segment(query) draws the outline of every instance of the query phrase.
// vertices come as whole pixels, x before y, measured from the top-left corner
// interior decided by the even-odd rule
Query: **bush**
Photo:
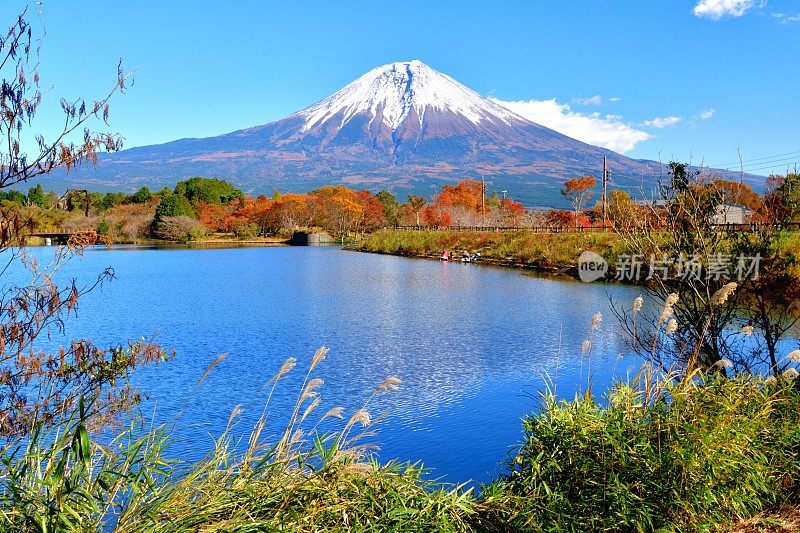
[[[234,225],[233,231],[236,236],[241,239],[249,239],[255,237],[259,234],[259,227],[256,223],[239,222]]]
[[[737,517],[746,517],[797,499],[800,476],[800,396],[794,382],[783,380],[768,386],[759,379],[741,377],[734,379],[718,377],[704,384],[686,383],[673,386],[663,382],[661,391],[622,384],[611,390],[608,407],[600,407],[590,395],[567,402],[559,402],[551,395],[545,395],[542,412],[525,420],[526,440],[511,464],[511,472],[486,489],[483,504],[488,510],[482,519],[486,528],[522,530],[601,530],[605,531],[706,530],[728,524]]]
[[[206,233],[205,228],[196,220],[187,216],[174,216],[172,217],[164,217],[154,223],[154,234],[159,238],[172,241],[192,241],[200,239],[204,237]]]

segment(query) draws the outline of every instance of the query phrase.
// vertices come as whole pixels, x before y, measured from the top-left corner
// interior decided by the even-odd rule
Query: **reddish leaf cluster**
[[[262,234],[290,232],[299,228],[318,227],[340,234],[345,234],[352,231],[373,230],[384,224],[384,215],[382,205],[371,192],[364,190],[357,191],[343,186],[325,186],[306,194],[277,194],[271,199],[263,195],[256,198],[247,197],[235,200],[226,205],[222,205],[199,202],[195,207],[198,219],[208,230],[228,232],[233,231],[238,224],[254,224]]]

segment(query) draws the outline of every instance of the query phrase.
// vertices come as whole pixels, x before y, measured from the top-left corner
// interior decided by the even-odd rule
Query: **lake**
[[[81,299],[78,317],[67,322],[67,337],[86,337],[102,346],[157,334],[158,342],[178,351],[174,361],[135,372],[134,381],[148,396],[141,409],[158,422],[171,420],[185,407],[174,433],[173,456],[196,459],[209,450],[237,404],[245,410],[233,433],[246,436],[261,413],[265,394],[258,392],[288,356],[298,357],[298,368],[277,387],[269,411],[273,423],[265,433],[280,431],[279,419],[294,405],[305,369],[318,346],[328,346],[331,351],[316,373],[325,380],[319,414],[340,404],[351,414],[387,375],[403,379],[400,390],[374,398],[368,409],[375,415],[387,413],[372,440],[380,444],[379,460],[421,461],[431,470],[430,477],[453,482],[488,481],[502,471],[502,464],[522,438],[521,418],[535,409],[547,375],[563,398],[585,389],[590,371],[596,393],[602,394],[614,375],[623,377],[639,363],[627,356],[621,331],[610,311],[610,299],[631,302],[639,293],[637,288],[541,278],[515,270],[359,253],[331,247],[268,247],[209,249],[117,248],[96,248],[70,263],[65,272],[86,283],[106,266],[115,269],[117,279]],[[592,315],[603,313],[591,361],[581,359],[581,343],[588,337]],[[228,354],[192,397],[191,393],[208,364],[223,352]],[[40,248],[32,253],[45,258],[53,249]]]

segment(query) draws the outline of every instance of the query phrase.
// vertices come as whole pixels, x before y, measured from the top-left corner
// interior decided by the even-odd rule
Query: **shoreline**
[[[479,260],[467,262],[462,261],[458,259],[451,259],[447,262],[470,264],[515,270],[520,270],[550,276],[562,278],[569,278],[576,281],[581,281],[577,275],[577,267],[573,265],[569,266],[560,266],[546,267],[507,260],[495,258],[489,258],[483,257]],[[363,249],[352,245],[342,247],[343,250],[348,251],[381,255],[385,255],[415,259],[422,259],[432,261],[441,261],[440,256],[436,254],[421,254],[410,252],[395,252]]]
[[[137,247],[168,248],[239,247],[259,247],[282,246],[291,246],[291,238],[268,238],[240,240],[233,238],[224,238],[222,239],[208,239],[193,241],[171,241],[155,239],[142,239],[135,241],[126,241],[106,243],[99,239],[92,246],[103,247]],[[44,239],[37,236],[24,244],[25,247],[38,248],[47,248],[60,246],[55,243],[48,245],[44,243]]]
[[[624,253],[624,243],[617,235],[606,232],[591,232],[567,234],[546,234],[524,231],[505,233],[478,231],[407,230],[383,229],[370,234],[344,248],[348,250],[433,260],[440,260],[442,250],[449,250],[451,262],[460,262],[460,252],[465,251],[471,254],[480,253],[480,258],[476,263],[531,272],[543,275],[578,281],[578,259],[584,251],[594,251],[611,265],[616,265],[619,254]],[[602,280],[607,283],[617,283],[612,275]]]

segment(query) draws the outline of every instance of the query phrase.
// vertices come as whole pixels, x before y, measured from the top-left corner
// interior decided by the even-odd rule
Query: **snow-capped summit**
[[[386,126],[389,130],[394,131],[408,118],[412,116],[420,126],[424,123],[426,112],[433,111],[461,116],[476,125],[484,121],[509,123],[526,120],[507,109],[487,99],[448,76],[437,71],[418,60],[406,62],[394,62],[372,69],[331,96],[297,113],[306,120],[302,127],[305,132],[333,119],[337,121],[336,126],[340,128],[357,115],[368,114],[370,127],[376,121]]]

